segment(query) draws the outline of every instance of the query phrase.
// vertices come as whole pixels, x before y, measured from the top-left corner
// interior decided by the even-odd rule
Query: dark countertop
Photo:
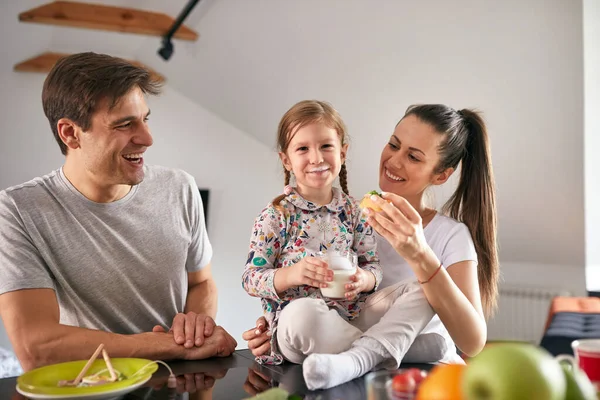
[[[169,372],[162,366],[144,386],[118,399],[121,400],[157,400],[161,399],[218,400],[238,400],[253,396],[253,387],[263,390],[275,386],[284,387],[288,392],[300,395],[305,399],[323,400],[358,399],[366,399],[364,377],[328,390],[310,392],[303,381],[302,366],[289,363],[278,366],[263,365],[257,364],[249,350],[238,350],[232,356],[225,358],[215,358],[198,361],[179,361],[169,362],[174,374],[178,376],[179,384],[177,389],[168,389],[164,385]],[[5,400],[27,399],[16,392],[16,377],[0,379],[0,399]],[[401,367],[416,367],[428,370],[433,366],[428,364],[406,364]]]

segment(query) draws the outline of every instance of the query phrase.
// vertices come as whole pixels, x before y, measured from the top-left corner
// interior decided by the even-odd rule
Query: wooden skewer
[[[110,378],[113,382],[117,380],[117,376],[115,372],[110,359],[105,349],[102,349],[102,354],[108,369],[110,373]]]
[[[83,368],[72,384],[76,386],[80,383],[82,378],[83,378],[95,359],[96,359],[102,350],[103,350],[104,346],[103,344],[100,344],[96,350]]]

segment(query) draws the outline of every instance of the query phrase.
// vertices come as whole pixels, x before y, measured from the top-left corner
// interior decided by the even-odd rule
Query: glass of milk
[[[343,299],[346,291],[345,285],[351,282],[349,277],[356,273],[357,265],[357,255],[352,251],[342,251],[328,250],[330,251],[320,253],[319,256],[328,263],[329,269],[333,270],[333,281],[328,282],[328,288],[320,288],[321,294],[325,297],[335,299]]]

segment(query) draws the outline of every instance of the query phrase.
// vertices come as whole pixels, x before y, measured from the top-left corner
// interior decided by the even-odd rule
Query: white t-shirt
[[[424,227],[424,235],[428,244],[439,259],[445,268],[462,261],[472,261],[477,262],[477,256],[471,235],[466,225],[446,216],[437,213],[431,221]],[[383,273],[383,278],[379,290],[403,280],[408,279],[416,280],[414,273],[408,264],[382,236],[376,234],[378,252]],[[427,326],[423,329],[422,334],[429,333],[436,333],[444,337],[449,344],[451,349],[442,361],[449,362],[455,361],[457,357],[454,344],[444,325],[436,314]]]

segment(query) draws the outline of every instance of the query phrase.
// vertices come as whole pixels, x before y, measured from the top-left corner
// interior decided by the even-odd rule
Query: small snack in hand
[[[381,207],[374,203],[370,198],[372,195],[376,195],[381,197],[381,193],[377,192],[378,191],[373,190],[364,195],[364,196],[359,205],[360,209],[364,209],[368,208],[376,212],[377,212],[381,211]]]

